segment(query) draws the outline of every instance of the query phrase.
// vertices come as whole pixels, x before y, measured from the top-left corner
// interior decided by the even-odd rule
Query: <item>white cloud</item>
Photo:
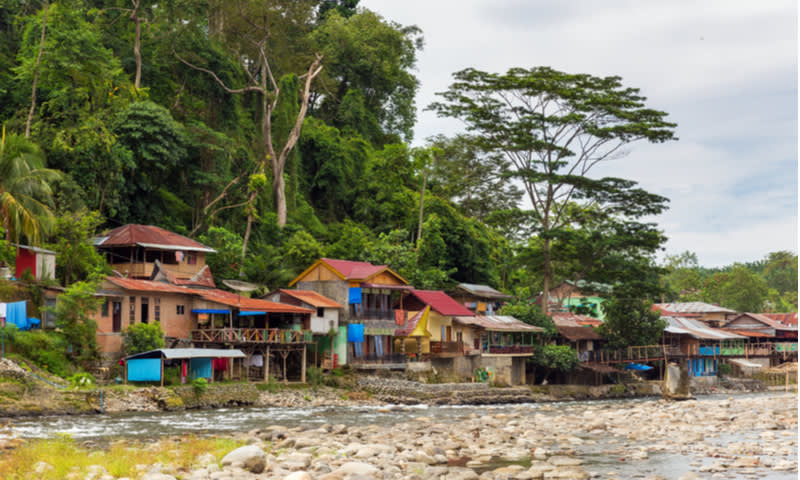
[[[440,119],[422,109],[436,99],[435,92],[446,90],[453,72],[468,67],[498,72],[514,67],[548,65],[565,71],[621,76],[625,85],[640,88],[650,107],[669,112],[669,119],[678,123],[678,141],[660,145],[632,144],[629,155],[595,170],[595,174],[631,178],[649,190],[671,198],[671,209],[657,220],[670,238],[667,248],[670,254],[687,249],[697,252],[701,263],[710,266],[757,259],[774,250],[797,250],[797,66],[798,62],[797,3],[789,0],[763,2],[722,0],[651,2],[636,0],[579,0],[425,1],[362,0],[361,5],[401,24],[417,24],[423,31],[427,46],[419,56],[418,75],[422,83],[417,100],[419,111],[415,143],[422,144],[427,136],[441,133],[449,135],[464,129],[458,120]]]

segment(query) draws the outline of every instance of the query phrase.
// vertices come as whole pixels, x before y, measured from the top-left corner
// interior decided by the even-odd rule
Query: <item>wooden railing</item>
[[[462,342],[450,342],[442,341],[440,342],[430,342],[430,352],[432,356],[443,355],[445,356],[450,355],[463,355],[468,347]]]
[[[191,335],[192,341],[212,343],[264,343],[281,344],[310,343],[314,340],[311,331],[274,329],[234,328],[223,328],[221,329],[200,329],[191,331]]]
[[[484,353],[495,354],[532,354],[534,346],[530,345],[488,345],[488,352],[484,350]]]
[[[644,346],[634,346],[614,351],[601,350],[582,352],[578,355],[582,362],[601,363],[646,362],[666,358],[681,357],[742,356],[747,357],[768,356],[777,352],[797,352],[797,343],[781,343],[761,342],[746,344],[727,344],[702,346],[694,345],[681,347],[675,346],[654,345]]]

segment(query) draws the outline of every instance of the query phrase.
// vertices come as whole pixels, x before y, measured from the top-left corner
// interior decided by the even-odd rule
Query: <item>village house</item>
[[[322,368],[330,369],[345,364],[347,348],[346,337],[346,326],[340,326],[339,318],[344,310],[344,306],[316,292],[309,290],[278,289],[263,296],[261,298],[275,302],[307,308],[314,311],[310,318],[310,329],[315,338],[316,346],[315,353],[323,356],[321,363]]]
[[[55,279],[56,260],[56,252],[42,248],[18,244],[12,244],[18,248],[15,263],[15,278],[20,279],[26,271],[30,272],[34,280],[38,281]]]
[[[461,283],[448,293],[451,298],[464,306],[476,315],[494,315],[502,306],[507,301],[513,297],[498,291],[486,285]]]
[[[769,367],[787,361],[797,361],[798,330],[797,326],[790,326],[769,318],[766,314],[742,313],[724,324],[723,329],[743,336],[748,337],[748,350],[752,351],[756,349],[768,351],[771,355],[771,360],[763,366]]]
[[[160,274],[169,277],[169,281],[176,284],[214,287],[213,277],[205,262],[206,254],[215,253],[214,249],[181,235],[155,226],[128,224],[112,230],[105,235],[95,238],[94,243],[96,249],[105,255],[108,262],[116,274],[124,278],[139,279],[152,279],[158,264]]]
[[[658,309],[663,315],[672,316],[688,317],[693,318],[704,323],[709,327],[718,328],[722,327],[729,319],[738,314],[736,311],[718,306],[702,302],[684,302],[680,303],[666,303],[654,304],[654,308]]]
[[[689,376],[714,380],[717,375],[719,363],[723,357],[730,358],[745,357],[745,351],[747,337],[720,329],[710,327],[705,323],[699,320],[685,316],[661,316],[668,324],[663,333],[663,348],[667,357],[688,361]]]
[[[347,358],[338,357],[340,361],[344,361],[358,368],[404,368],[408,357],[395,349],[395,331],[405,323],[403,300],[406,293],[414,289],[404,278],[385,265],[376,265],[366,262],[321,258],[315,262],[291,282],[289,286],[302,290],[314,291],[336,302],[347,306],[342,313],[340,321],[347,326]]]
[[[566,279],[554,287],[550,289],[548,296],[548,312],[568,312],[579,309],[602,321],[604,318],[604,312],[601,306],[605,301],[602,295],[607,295],[611,290],[611,286],[595,282],[587,282],[584,280],[579,280],[575,282]],[[541,307],[543,303],[544,294],[539,294],[533,302]]]
[[[580,361],[584,363],[595,361],[595,352],[601,350],[602,345],[605,344],[605,339],[593,328],[602,324],[602,322],[595,318],[586,315],[582,315],[569,312],[555,312],[550,314],[558,332],[558,336],[556,339],[556,344],[561,345],[568,345],[575,350]]]

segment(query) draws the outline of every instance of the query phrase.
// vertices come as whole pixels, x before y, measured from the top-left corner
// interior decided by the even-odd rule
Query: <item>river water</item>
[[[214,435],[248,431],[272,425],[313,428],[324,424],[366,425],[392,426],[422,416],[435,419],[440,424],[455,424],[471,415],[492,415],[511,411],[531,416],[540,415],[554,416],[578,413],[588,405],[609,404],[614,407],[625,408],[650,399],[582,402],[541,403],[514,405],[470,406],[380,406],[281,408],[238,408],[174,412],[106,414],[87,416],[51,416],[13,419],[5,429],[0,431],[0,437],[45,438],[67,435],[80,442],[104,443],[116,439],[153,439],[165,436],[190,434]],[[587,470],[599,473],[604,478],[631,478],[661,475],[671,479],[690,471],[697,471],[699,464],[710,465],[713,459],[665,452],[653,453],[647,459],[634,463],[627,463],[617,455],[609,453],[609,444],[595,436],[579,448],[581,457],[590,461]],[[764,468],[758,468],[744,475],[729,469],[722,478],[740,479],[761,478],[776,480],[797,479],[797,472],[779,472]],[[758,441],[759,430],[733,435],[723,435],[713,440],[715,444],[724,445],[730,442]],[[711,395],[697,398],[699,403],[720,401],[727,397]],[[797,461],[797,451],[794,455],[774,460]],[[796,402],[797,396],[787,396],[787,400]],[[798,442],[796,433],[788,440]],[[704,473],[702,478],[711,478],[711,473]]]

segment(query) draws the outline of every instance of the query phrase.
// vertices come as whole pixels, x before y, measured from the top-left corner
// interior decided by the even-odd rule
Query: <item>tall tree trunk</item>
[[[134,85],[137,90],[141,87],[142,66],[141,45],[141,20],[137,15],[139,3],[138,1],[133,3],[136,8],[133,13],[132,17],[135,23],[135,31],[134,54],[136,64],[136,68]]]
[[[278,223],[281,227],[285,226],[287,219],[287,206],[285,190],[285,182],[282,169],[279,171],[273,168],[273,192],[276,204],[276,212],[278,219]]]
[[[26,122],[25,134],[25,138],[29,138],[32,120],[34,115],[36,104],[36,94],[37,88],[39,67],[43,53],[45,40],[46,30],[47,16],[49,5],[45,3],[43,14],[42,28],[41,32],[40,45],[34,69],[32,85],[31,104]]]
[[[543,279],[543,302],[542,306],[544,314],[549,314],[549,290],[551,275],[550,239],[545,237],[543,245],[544,272]]]
[[[423,182],[421,190],[419,210],[418,229],[416,247],[418,251],[421,240],[421,236],[423,220],[423,213],[424,197],[426,188],[427,178],[427,168],[423,173]]]

